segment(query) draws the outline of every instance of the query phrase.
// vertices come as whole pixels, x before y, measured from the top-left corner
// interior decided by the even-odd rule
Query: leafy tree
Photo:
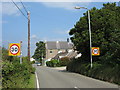
[[[40,41],[36,43],[37,48],[36,49],[33,56],[32,57],[40,62],[42,62],[42,57],[45,58],[46,52],[45,43],[41,41]]]
[[[120,44],[120,16],[119,11],[120,13],[120,7],[115,5],[117,4],[115,3],[106,3],[108,4],[103,4],[103,7],[100,9],[95,8],[95,7],[90,10],[91,22],[92,42],[92,46],[95,47],[100,47],[100,56],[94,56],[93,59],[93,68],[90,68],[90,54],[89,39],[88,24],[87,13],[88,12],[84,13],[84,16],[80,18],[80,20],[73,26],[75,27],[70,30],[69,34],[72,35],[71,39],[75,46],[75,49],[80,52],[82,53],[82,57],[79,57],[81,58],[71,60],[71,61],[67,66],[67,70],[79,73],[85,75],[95,78],[112,82],[119,84],[120,84]]]
[[[2,50],[2,61],[10,61],[10,63],[13,59],[13,56],[8,56],[8,50],[3,47]]]
[[[100,61],[102,60],[103,62],[107,60],[109,61],[107,62],[118,62],[120,58],[120,54],[119,56],[120,50],[120,17],[119,11],[120,13],[120,7],[116,6],[116,3],[106,3],[108,4],[103,4],[103,8],[99,9],[96,9],[95,7],[90,10],[91,19],[91,23],[92,41],[92,46],[95,47],[100,47],[101,53],[101,55],[97,57],[93,57],[93,60],[96,61]],[[73,26],[75,27],[71,29],[69,33],[70,35],[74,35],[71,38],[71,39],[75,46],[78,51],[82,53],[82,55],[81,59],[87,62],[89,62],[90,58],[89,56],[90,56],[89,39],[88,25],[88,21],[87,12],[85,12],[83,17],[81,17],[79,21]]]

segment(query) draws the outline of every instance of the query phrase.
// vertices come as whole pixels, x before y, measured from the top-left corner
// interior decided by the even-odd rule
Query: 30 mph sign
[[[93,56],[100,55],[100,48],[98,47],[92,47],[92,54]]]
[[[9,46],[9,56],[19,56],[20,54],[20,43],[10,43]]]

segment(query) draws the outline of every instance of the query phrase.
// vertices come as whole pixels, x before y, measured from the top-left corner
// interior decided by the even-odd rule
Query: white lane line
[[[39,83],[37,73],[35,72],[37,84],[37,88],[39,89]]]
[[[75,86],[74,88],[78,90],[79,90],[81,89]]]
[[[118,89],[120,90],[120,86],[118,84]]]

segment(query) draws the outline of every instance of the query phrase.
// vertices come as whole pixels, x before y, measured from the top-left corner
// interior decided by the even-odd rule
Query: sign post
[[[20,64],[22,64],[22,41],[20,41],[20,48],[21,46],[20,55]]]
[[[10,43],[9,46],[9,56],[20,56],[20,64],[22,64],[22,56],[21,47],[22,41],[19,43]]]

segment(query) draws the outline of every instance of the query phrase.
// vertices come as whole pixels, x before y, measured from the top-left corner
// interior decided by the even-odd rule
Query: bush
[[[77,68],[79,65],[77,64],[80,64],[80,60],[74,59],[72,59],[67,65],[66,70],[68,71],[75,72]]]
[[[66,66],[69,62],[69,58],[68,57],[64,57],[60,59],[60,66]]]
[[[55,67],[59,66],[59,61],[57,60],[50,60],[52,61],[47,61],[46,64],[48,67]]]
[[[3,76],[2,84],[3,88],[25,88],[25,84],[27,84],[30,78],[30,72],[29,72],[27,67],[22,64],[17,63],[13,64],[10,63],[10,62],[6,62],[8,63],[4,64],[4,66],[2,70],[2,78]]]
[[[120,83],[120,77],[119,79],[120,73],[120,65],[118,64],[117,64],[114,66],[113,66],[109,64],[105,64],[107,63],[102,64],[98,62],[93,62],[93,66],[94,67],[90,68],[90,63],[87,63],[83,61],[80,59],[74,59],[70,61],[67,66],[66,69],[68,71],[79,73],[83,75],[84,75],[94,78],[106,81],[112,82],[118,84],[120,84],[119,81]]]
[[[2,87],[5,88],[27,88],[28,83],[29,85],[29,79],[30,81],[31,74],[35,72],[35,68],[33,68],[30,62],[31,61],[28,61],[26,57],[24,59],[23,57],[23,62],[24,63],[20,64],[19,59],[18,57],[13,57],[13,60],[11,62],[6,60],[7,61],[3,62],[2,73]]]
[[[35,64],[35,61],[32,61],[31,64]]]
[[[48,67],[53,67],[52,62],[51,61],[47,61],[46,64]]]

